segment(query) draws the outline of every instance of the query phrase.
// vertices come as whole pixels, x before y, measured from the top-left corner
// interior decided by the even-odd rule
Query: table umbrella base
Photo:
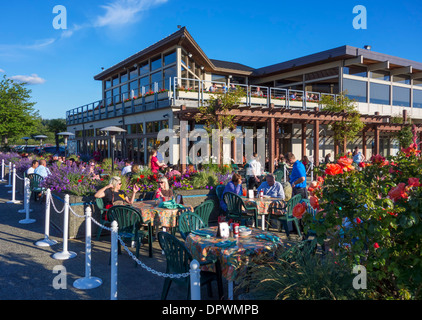
[[[47,247],[57,244],[58,242],[54,240],[52,240],[47,237],[44,239],[36,242],[35,245],[42,247]]]
[[[31,224],[36,222],[36,220],[34,219],[23,219],[25,220],[20,220],[19,223],[22,224]]]

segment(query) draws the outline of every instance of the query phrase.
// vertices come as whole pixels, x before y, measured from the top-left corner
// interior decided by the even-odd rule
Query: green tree
[[[34,109],[35,102],[30,102],[31,96],[31,90],[27,89],[24,84],[21,84],[14,81],[3,76],[3,78],[0,82],[0,134],[4,145],[8,145],[9,139],[32,134],[40,121],[40,117],[37,110]]]
[[[51,119],[53,120],[48,120],[47,125],[48,130],[53,133],[54,133],[55,140],[57,151],[59,148],[59,144],[61,139],[62,141],[64,139],[57,135],[58,133],[66,131],[67,128],[65,119]]]
[[[334,141],[341,146],[343,143],[343,150],[347,149],[346,148],[347,141],[351,140],[356,137],[359,132],[363,129],[364,125],[361,119],[361,115],[357,109],[356,100],[351,99],[347,96],[347,92],[343,92],[338,95],[336,99],[331,96],[327,95],[323,96],[321,102],[323,112],[324,111],[339,113],[345,113],[346,115],[343,120],[334,123],[330,125],[330,129],[334,132]]]

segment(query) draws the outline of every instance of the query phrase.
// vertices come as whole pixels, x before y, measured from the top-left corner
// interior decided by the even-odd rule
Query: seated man
[[[45,178],[52,173],[50,171],[47,167],[47,165],[46,160],[42,159],[39,161],[39,165],[34,171],[34,173],[39,175]]]
[[[132,172],[132,167],[131,163],[127,158],[125,161],[125,166],[122,170],[121,175],[123,176],[130,172]]]
[[[283,200],[285,199],[285,196],[283,187],[281,183],[276,181],[275,182],[275,178],[272,174],[268,174],[266,177],[266,181],[265,181],[260,185],[258,189],[258,194],[261,190],[265,193],[263,194],[272,198],[279,198]]]

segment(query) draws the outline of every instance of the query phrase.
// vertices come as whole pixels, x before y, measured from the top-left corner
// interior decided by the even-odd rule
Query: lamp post
[[[48,137],[44,135],[38,135],[33,138],[41,140],[40,141],[40,154],[42,150],[42,143],[43,139],[47,139]]]
[[[67,145],[68,139],[70,136],[74,136],[74,134],[70,132],[60,132],[62,133],[57,133],[58,136],[62,136],[64,137],[65,149],[65,159],[67,156]]]
[[[111,137],[111,144],[112,162],[112,172],[114,172],[114,153],[115,137],[117,133],[120,133],[127,132],[126,130],[119,127],[113,126],[109,126],[99,130],[103,131],[108,132]]]
[[[22,140],[25,140],[26,144],[25,148],[25,152],[27,152],[28,144],[28,140],[32,139],[29,137],[23,137]]]

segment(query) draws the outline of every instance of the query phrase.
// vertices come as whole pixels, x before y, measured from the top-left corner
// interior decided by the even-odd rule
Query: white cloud
[[[5,70],[1,69],[0,68],[0,73],[5,73]]]
[[[46,80],[40,77],[36,74],[31,74],[33,75],[18,75],[9,77],[9,79],[13,80],[18,82],[25,83],[32,85],[38,84],[42,84],[46,82]]]
[[[153,7],[167,2],[169,0],[115,0],[110,3],[106,5],[99,6],[105,10],[105,14],[97,17],[95,21],[93,26],[96,27],[114,26],[123,25],[136,22],[141,18],[141,12],[146,11]]]

